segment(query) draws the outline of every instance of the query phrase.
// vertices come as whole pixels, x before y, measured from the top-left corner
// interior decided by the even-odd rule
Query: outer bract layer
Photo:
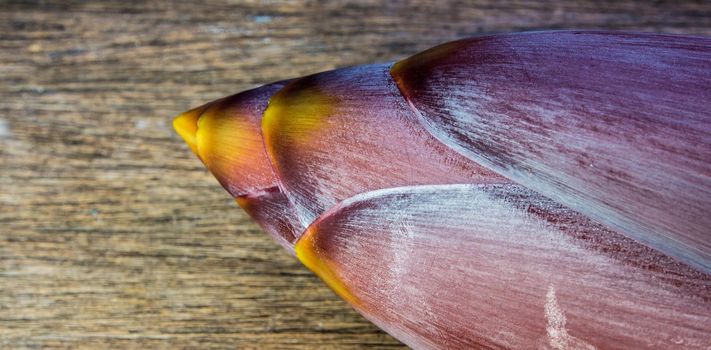
[[[532,348],[577,349],[609,348],[708,349],[711,331],[711,128],[711,39],[636,33],[550,32],[478,37],[439,46],[398,63],[346,68],[270,85],[209,103],[178,116],[174,124],[180,135],[242,207],[283,247],[292,253],[368,319],[414,348]]]
[[[479,37],[446,44],[426,51],[396,64],[392,73],[406,98],[414,107],[428,130],[441,141],[483,165],[516,182],[548,196],[633,238],[710,272],[711,266],[711,138],[711,39],[649,34],[581,32],[551,32]]]
[[[452,185],[407,187],[371,192],[351,198],[319,218],[296,244],[297,256],[304,257],[308,265],[366,317],[407,344],[417,348],[546,348],[561,349],[624,348],[677,348],[680,342],[690,348],[703,348],[708,342],[711,312],[711,278],[654,250],[608,230],[595,222],[519,185]]]
[[[322,73],[297,80],[275,94],[264,114],[263,128],[266,148],[287,196],[294,205],[304,225],[308,225],[320,214],[340,201],[362,192],[398,186],[439,183],[480,183],[503,182],[507,180],[457,153],[437,140],[424,129],[411,109],[402,97],[389,74],[390,64],[350,68]]]

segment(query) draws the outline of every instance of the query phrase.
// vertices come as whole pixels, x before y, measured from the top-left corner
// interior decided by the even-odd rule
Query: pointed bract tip
[[[183,113],[174,118],[173,122],[173,126],[176,131],[183,139],[190,148],[194,154],[200,157],[197,146],[197,139],[198,121],[200,116],[207,106],[205,105],[193,109]]]
[[[354,306],[359,305],[358,300],[348,289],[331,267],[333,264],[328,261],[328,258],[320,255],[315,241],[318,232],[311,226],[296,243],[294,247],[297,258],[310,270],[320,278],[341,298]]]

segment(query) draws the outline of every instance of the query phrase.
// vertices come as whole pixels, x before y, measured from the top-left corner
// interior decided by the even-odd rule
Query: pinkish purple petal
[[[359,195],[330,210],[314,223],[296,244],[297,256],[355,308],[380,327],[412,347],[421,349],[522,348],[585,349],[627,348],[700,349],[707,346],[711,332],[711,277],[671,258],[612,231],[521,186],[506,185],[449,185],[396,188]]]
[[[513,181],[539,192],[644,243],[711,272],[711,64],[711,38],[647,34],[580,32],[543,32],[479,37],[446,44],[421,53],[396,64],[392,73],[403,93],[433,135],[463,154]]]
[[[395,86],[389,73],[390,65],[383,64],[344,69],[322,73],[297,80],[288,85],[273,96],[265,113],[262,126],[267,150],[285,192],[296,208],[303,223],[307,225],[325,210],[342,200],[365,191],[404,185],[474,182],[480,183],[507,182],[503,178],[460,155],[431,136],[421,125]]]

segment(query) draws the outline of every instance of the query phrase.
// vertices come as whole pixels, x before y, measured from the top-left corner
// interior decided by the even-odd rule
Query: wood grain
[[[711,3],[702,1],[656,1],[652,2],[579,0],[566,3],[516,0],[379,2],[234,2],[126,1],[104,2],[0,1],[0,348],[260,348],[321,349],[398,348],[403,346],[365,321],[251,223],[170,129],[171,117],[197,104],[261,84],[336,67],[398,59],[441,42],[480,33],[552,28],[599,28],[704,34],[711,34]]]

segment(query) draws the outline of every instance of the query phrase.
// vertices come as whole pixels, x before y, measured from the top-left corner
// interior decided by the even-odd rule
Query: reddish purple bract
[[[205,105],[177,117],[174,126],[219,181],[275,240],[298,258],[363,315],[400,340],[415,348],[531,348],[576,349],[612,348],[707,349],[711,344],[711,115],[711,38],[634,33],[576,32],[543,32],[487,36],[447,43],[397,63],[346,68],[266,86]]]

